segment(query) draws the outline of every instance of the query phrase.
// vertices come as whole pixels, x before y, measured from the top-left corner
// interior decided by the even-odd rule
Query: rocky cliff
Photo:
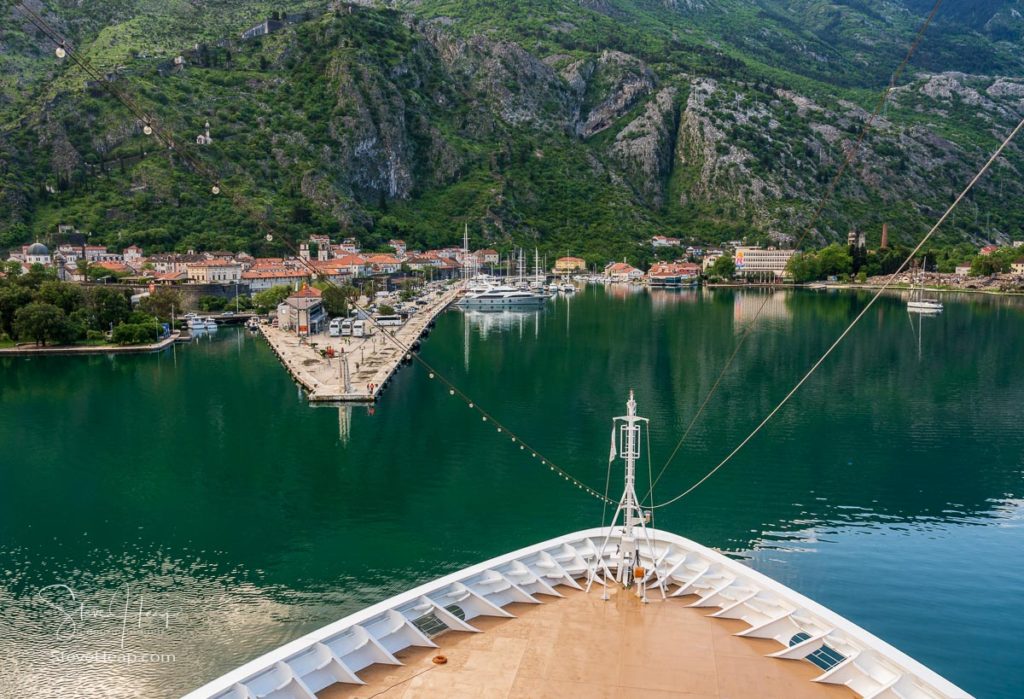
[[[180,64],[163,55],[135,50],[109,76],[185,141],[211,121],[213,144],[189,147],[219,173],[225,189],[254,200],[262,218],[292,238],[314,230],[360,235],[371,244],[399,235],[418,245],[450,242],[468,222],[478,242],[539,244],[547,249],[619,256],[655,232],[712,240],[739,236],[786,241],[800,235],[833,175],[865,127],[879,87],[848,89],[737,58],[716,38],[698,35],[694,18],[714,15],[704,3],[555,3],[557,14],[499,23],[475,19],[476,2],[460,5],[467,16],[452,17],[453,4],[422,2],[403,11],[350,5],[311,15],[261,39],[210,41],[182,50]],[[46,61],[47,71],[24,69],[25,81],[38,80],[23,95],[6,91],[0,104],[18,105],[0,139],[0,245],[44,235],[62,221],[94,230],[100,240],[134,240],[152,247],[256,245],[261,238],[242,210],[209,197],[197,174],[144,137],[138,120],[73,66],[57,64],[41,47],[4,38],[10,56]],[[895,239],[916,236],[972,173],[1001,134],[1024,113],[1024,81],[1020,73],[996,75],[955,71],[932,72],[915,68],[900,80],[811,236],[819,240],[841,239],[852,226],[876,233],[882,220],[889,220]],[[1009,153],[950,226],[948,235],[982,240],[1018,236],[1024,218],[1021,149]],[[106,66],[103,52],[93,47],[90,59]]]

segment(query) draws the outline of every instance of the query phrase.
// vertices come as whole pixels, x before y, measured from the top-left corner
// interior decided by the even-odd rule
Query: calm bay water
[[[602,505],[552,475],[416,367],[402,369],[372,414],[365,408],[309,407],[264,342],[232,328],[156,356],[0,359],[0,696],[175,696],[324,623],[423,581],[541,539],[600,524]],[[769,426],[724,469],[686,499],[657,513],[655,525],[744,556],[752,565],[850,618],[980,697],[1020,697],[1024,689],[1024,432],[1020,426],[1024,397],[1024,303],[1000,298],[949,299],[939,318],[910,319],[897,297],[883,300]],[[654,470],[662,465],[764,296],[731,290],[635,293],[591,287],[571,299],[557,299],[537,314],[444,314],[423,349],[423,357],[550,459],[603,490],[610,416],[621,413],[628,388],[635,388],[641,414],[650,417]],[[718,462],[768,412],[868,299],[854,294],[776,292],[706,412],[657,487],[658,502],[680,492]]]

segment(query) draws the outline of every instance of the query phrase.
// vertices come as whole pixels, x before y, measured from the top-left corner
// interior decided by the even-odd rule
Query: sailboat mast
[[[468,222],[464,224],[463,257],[463,277],[464,281],[468,281],[470,274],[469,265],[470,263],[468,251]]]

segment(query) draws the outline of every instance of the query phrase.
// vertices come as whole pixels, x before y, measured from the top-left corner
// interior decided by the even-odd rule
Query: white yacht
[[[465,294],[456,304],[460,306],[480,309],[532,306],[542,306],[548,297],[541,293],[509,286],[501,285],[491,287],[483,291],[471,291]]]
[[[942,303],[936,299],[926,299],[923,297],[924,285],[919,278],[911,288],[911,297],[907,303],[908,312],[927,313],[937,313],[942,311],[944,307]],[[926,267],[926,257],[922,266],[922,268]]]
[[[625,415],[613,420],[611,461],[620,457],[624,463],[624,489],[616,507],[610,525],[575,532],[502,555],[408,590],[338,620],[267,653],[188,694],[185,699],[304,699],[340,697],[587,697],[598,696],[723,697],[865,697],[895,699],[951,699],[971,696],[928,668],[833,611],[730,558],[675,533],[651,528],[637,497],[635,479],[643,423],[631,391]]]
[[[907,305],[908,311],[916,312],[935,313],[942,311],[944,307],[942,303],[936,300],[922,299],[913,299],[908,301]]]
[[[202,317],[195,313],[187,313],[182,318],[190,329],[205,329],[209,330],[213,329],[217,329],[217,322],[212,316]]]
[[[467,293],[480,293],[491,290],[495,286],[496,282],[486,275],[478,275],[468,280],[466,284],[466,289]]]

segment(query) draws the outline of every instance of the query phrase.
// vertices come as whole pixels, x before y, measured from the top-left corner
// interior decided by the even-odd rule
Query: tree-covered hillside
[[[120,89],[130,94],[219,176],[219,197],[188,165],[142,132],[142,124],[78,67],[55,57],[52,46],[10,5],[0,38],[0,248],[53,235],[59,222],[72,224],[109,244],[141,243],[148,249],[241,248],[270,253],[311,232],[353,235],[374,246],[398,235],[416,246],[455,242],[467,222],[476,244],[540,246],[545,252],[582,254],[596,261],[634,253],[638,242],[660,232],[709,241],[798,237],[932,3],[898,1],[740,0],[421,0],[372,6],[312,2],[101,0],[85,4],[62,0],[33,5]],[[813,234],[814,241],[839,239],[856,226],[876,240],[884,219],[895,242],[920,235],[1024,110],[1024,64],[1015,2],[949,2],[944,5]],[[945,240],[1019,238],[1024,218],[1021,146],[1014,146],[944,233]],[[272,14],[290,19],[273,35],[242,41],[239,33]],[[209,121],[213,143],[194,145]],[[280,233],[267,243],[267,227]]]

